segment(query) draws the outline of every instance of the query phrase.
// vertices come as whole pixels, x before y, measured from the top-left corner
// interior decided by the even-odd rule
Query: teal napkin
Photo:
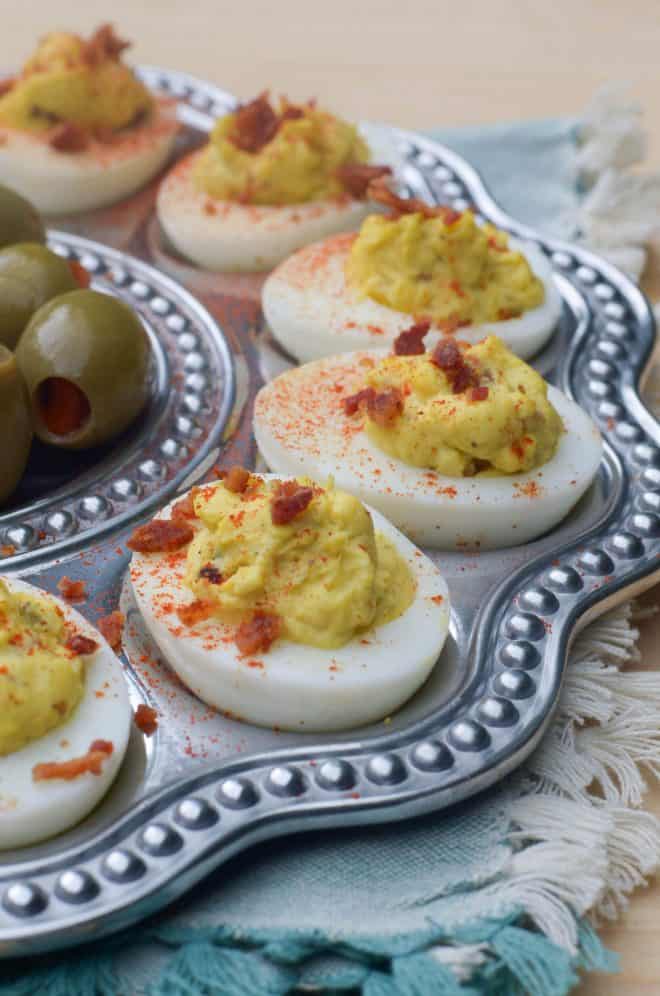
[[[610,970],[615,966],[582,914],[602,896],[611,868],[608,849],[615,838],[634,881],[617,885],[620,897],[649,867],[654,827],[629,819],[631,799],[613,789],[612,808],[586,799],[592,777],[606,781],[604,770],[591,770],[587,753],[564,786],[562,775],[568,765],[567,729],[586,718],[602,724],[609,717],[580,691],[596,666],[619,678],[617,667],[634,652],[634,634],[624,610],[605,619],[581,657],[574,656],[575,686],[567,679],[565,706],[538,762],[487,793],[437,815],[385,827],[331,830],[258,845],[221,868],[169,911],[121,935],[76,950],[18,963],[0,962],[0,996],[197,996],[277,996],[307,989],[370,996],[508,996],[530,992],[536,996],[564,996],[576,982],[580,969]],[[577,166],[579,121],[565,119],[473,129],[437,130],[432,133],[475,165],[500,203],[514,216],[545,232],[567,235],[583,201]],[[635,769],[635,750],[622,733],[616,745],[620,758]],[[611,691],[613,723],[627,693]],[[645,701],[656,709],[660,690],[647,688]],[[570,695],[585,698],[578,717],[573,716]],[[628,729],[641,721],[637,713],[627,718]]]

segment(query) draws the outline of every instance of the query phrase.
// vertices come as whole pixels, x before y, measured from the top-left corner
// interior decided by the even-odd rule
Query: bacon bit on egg
[[[486,386],[475,386],[470,389],[468,396],[468,400],[472,402],[477,402],[487,400],[489,393],[489,388]]]
[[[99,630],[113,650],[117,650],[121,648],[121,643],[125,617],[121,611],[117,610],[99,619],[97,625]]]
[[[0,81],[0,98],[10,92],[14,85],[16,81],[14,77],[10,77]]]
[[[367,194],[370,199],[387,207],[392,211],[392,217],[397,218],[403,215],[414,213],[422,214],[424,218],[441,218],[448,225],[452,225],[462,217],[462,213],[442,205],[430,205],[418,198],[404,198],[397,196],[382,176],[370,183]]]
[[[93,653],[97,650],[99,645],[96,641],[81,634],[72,634],[65,644],[66,648],[76,655],[88,655]]]
[[[172,520],[177,521],[193,519],[197,518],[194,503],[195,497],[199,489],[193,487],[184,497],[175,503],[172,507],[170,515]]]
[[[113,26],[109,23],[103,23],[84,44],[83,58],[89,66],[95,66],[106,60],[118,61],[122,52],[131,46],[130,42],[123,40],[116,35]]]
[[[430,321],[422,321],[414,324],[399,334],[394,341],[394,354],[403,356],[412,355],[422,355],[425,351],[424,338],[429,331],[431,325]]]
[[[281,122],[280,117],[274,110],[270,104],[268,91],[264,91],[253,100],[240,106],[235,113],[233,132],[228,136],[230,141],[238,148],[245,152],[254,154],[258,152],[273,139],[279,128]]]
[[[473,366],[464,359],[463,353],[454,340],[446,340],[438,343],[431,356],[431,362],[444,372],[452,387],[454,394],[462,393],[469,387],[479,387],[477,373]]]
[[[297,481],[287,481],[280,484],[276,493],[271,500],[271,519],[274,525],[284,525],[289,523],[297,516],[306,510],[313,498],[313,488],[299,485]]]
[[[103,740],[95,740],[90,746],[88,752],[84,756],[61,762],[47,762],[36,764],[32,769],[32,777],[35,782],[47,780],[60,779],[70,781],[87,772],[97,775],[101,774],[103,762],[113,753],[114,749],[112,742]]]
[[[374,388],[370,387],[363,389],[352,395],[342,399],[342,406],[346,415],[351,416],[355,415],[363,404],[367,404],[369,399],[375,394]]]
[[[402,414],[404,406],[404,400],[401,392],[397,387],[393,387],[385,391],[379,393],[375,392],[372,398],[367,400],[367,412],[369,417],[378,425],[385,428],[389,426],[398,416]]]
[[[504,321],[512,319],[521,317],[522,311],[513,309],[502,308],[498,311],[497,318],[498,321]]]
[[[349,162],[338,167],[335,171],[335,176],[353,198],[360,200],[366,198],[370,183],[380,177],[391,175],[392,171],[391,167],[384,165],[375,165]]]
[[[69,267],[73,276],[80,288],[85,289],[89,287],[91,282],[91,276],[87,270],[77,260],[69,260]]]
[[[63,576],[57,583],[58,590],[64,599],[68,601],[81,601],[85,599],[87,594],[85,582],[81,580],[75,581],[71,580],[68,576]]]
[[[275,614],[262,612],[255,612],[251,619],[240,624],[235,633],[235,642],[242,655],[250,656],[258,652],[266,652],[279,635],[281,630],[281,618]]]
[[[136,527],[126,544],[129,549],[141,553],[170,552],[178,549],[189,543],[195,534],[192,528],[188,523],[181,520],[157,520]]]
[[[54,126],[50,133],[49,140],[49,145],[57,151],[67,153],[76,153],[84,151],[88,144],[88,135],[85,129],[74,122],[68,121],[63,121]]]
[[[350,416],[354,415],[364,404],[368,415],[374,422],[382,427],[387,427],[403,412],[404,404],[403,394],[398,388],[394,387],[379,393],[373,387],[368,387],[351,396],[344,398],[342,402],[345,413]]]
[[[208,619],[213,615],[215,607],[212,602],[204,600],[196,600],[188,604],[179,606],[176,611],[179,619],[184,625],[192,627],[197,623]]]
[[[234,466],[227,471],[221,471],[220,476],[226,489],[237,494],[241,494],[245,492],[250,478],[250,471],[242,466]]]
[[[134,713],[134,721],[136,726],[145,736],[150,737],[155,733],[158,727],[158,714],[155,709],[145,704],[140,703]]]
[[[199,578],[206,580],[210,583],[216,585],[221,585],[224,579],[222,573],[213,564],[209,563],[201,568],[199,572]]]

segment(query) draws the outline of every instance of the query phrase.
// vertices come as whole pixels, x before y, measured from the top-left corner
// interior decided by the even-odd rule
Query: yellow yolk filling
[[[83,696],[85,676],[84,661],[64,645],[68,637],[61,611],[49,601],[22,592],[11,592],[0,580],[0,757],[16,751],[66,722],[70,718]]]
[[[348,282],[363,297],[368,297],[392,309],[436,321],[461,325],[500,321],[517,316],[540,305],[544,299],[544,284],[535,276],[523,254],[509,248],[507,235],[490,225],[478,226],[470,210],[448,221],[440,217],[425,218],[421,213],[406,214],[396,219],[376,214],[365,219],[345,265]]]
[[[67,121],[88,129],[101,128],[116,131],[129,126],[152,110],[155,101],[149,91],[117,57],[107,57],[95,62],[86,58],[86,41],[74,34],[56,32],[45,37],[10,89],[0,100],[0,123],[14,128],[36,132],[46,131],[58,122]]]
[[[194,173],[194,181],[199,190],[214,198],[260,205],[288,205],[336,197],[346,193],[335,174],[337,169],[348,163],[367,162],[369,149],[354,126],[311,105],[301,105],[301,117],[283,120],[273,137],[256,152],[243,151],[232,139],[236,125],[236,113],[231,113],[217,120],[208,144],[197,161]],[[288,107],[283,100],[280,113]]]
[[[455,393],[450,370],[446,372],[434,363],[431,354],[384,357],[369,373],[366,384],[378,393],[395,388],[403,395],[403,411],[384,426],[366,415],[365,426],[368,436],[380,449],[409,464],[434,470],[444,475],[460,477],[481,473],[499,475],[520,473],[542,465],[554,455],[563,429],[561,419],[547,397],[547,384],[535,370],[511,353],[497,337],[491,336],[474,346],[461,345],[462,359],[474,370],[474,379],[480,386]]]
[[[285,525],[274,525],[271,515],[271,501],[279,485],[253,475],[245,495],[235,494],[220,484],[208,498],[203,492],[195,498],[195,508],[202,526],[188,548],[186,583],[199,599],[214,601],[220,618],[228,622],[239,622],[259,610],[280,616],[282,638],[322,648],[339,648],[356,636],[401,616],[413,600],[416,585],[407,565],[387,538],[375,532],[370,514],[355,497],[328,486],[324,490],[304,479],[299,483],[314,488],[314,496],[305,510]],[[211,565],[222,577],[221,583],[211,583],[200,572]]]

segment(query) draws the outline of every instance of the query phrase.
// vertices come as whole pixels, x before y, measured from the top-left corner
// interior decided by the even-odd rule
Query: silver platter
[[[657,581],[660,571],[660,428],[639,397],[640,385],[654,346],[655,326],[649,305],[636,287],[613,267],[584,250],[545,239],[505,215],[488,195],[475,171],[448,149],[411,133],[388,129],[401,161],[400,180],[416,195],[475,211],[516,235],[535,242],[550,259],[565,306],[559,329],[535,365],[595,418],[607,442],[599,477],[571,515],[553,533],[525,546],[495,553],[434,555],[449,582],[453,606],[451,636],[431,679],[390,721],[337,737],[282,733],[250,727],[207,709],[175,682],[143,630],[125,583],[127,555],[117,553],[132,526],[173,492],[204,474],[216,454],[233,395],[232,366],[223,340],[202,308],[167,278],[142,264],[59,232],[52,240],[62,251],[95,255],[99,287],[115,266],[128,275],[107,285],[128,296],[154,330],[158,356],[198,355],[206,357],[212,374],[202,387],[195,361],[189,370],[194,396],[209,388],[198,411],[182,413],[202,427],[198,437],[174,432],[185,396],[167,388],[166,368],[155,370],[156,400],[162,395],[164,436],[153,428],[134,449],[78,485],[81,492],[50,496],[47,504],[16,513],[16,522],[39,532],[39,517],[66,511],[75,516],[78,531],[28,546],[3,564],[53,591],[62,574],[85,579],[93,596],[84,607],[91,620],[119,604],[128,616],[124,653],[134,701],[146,701],[160,712],[159,731],[149,742],[135,731],[120,778],[100,808],[77,828],[43,845],[4,855],[0,867],[0,945],[4,958],[54,948],[118,930],[166,905],[230,856],[255,842],[303,830],[392,821],[449,806],[493,784],[522,762],[542,737],[555,708],[571,638],[590,618]],[[233,106],[231,96],[185,75],[145,68],[141,74],[154,89],[177,97],[190,135],[208,129],[213,114]],[[117,480],[140,481],[140,460],[169,466],[165,441],[186,447],[186,460],[122,505],[115,494]],[[81,516],[84,499],[98,496],[109,503],[106,517]],[[243,381],[260,361],[252,345],[240,358]],[[268,345],[268,334],[258,320],[249,341]],[[240,324],[225,329],[235,343],[248,333]],[[188,322],[184,330],[171,325],[176,314]],[[187,334],[196,335],[200,345],[186,349]]]

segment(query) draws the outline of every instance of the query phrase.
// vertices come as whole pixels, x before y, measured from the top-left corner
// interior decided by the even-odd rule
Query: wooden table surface
[[[658,86],[660,23],[658,0],[496,0],[488,4],[474,0],[402,0],[398,3],[372,0],[279,0],[240,0],[231,4],[212,0],[115,0],[111,5],[95,0],[60,0],[56,3],[5,3],[0,38],[0,67],[17,66],[34,45],[35,34],[60,27],[86,31],[111,17],[121,34],[134,40],[133,60],[192,72],[246,98],[267,87],[296,99],[316,96],[321,103],[349,117],[379,120],[413,128],[484,123],[506,119],[574,114],[582,109],[600,85],[612,80],[630,83],[632,93],[643,104],[649,135],[649,162],[660,168],[660,90]],[[579,988],[580,996],[647,996],[660,993],[660,949],[656,937],[660,914],[660,883],[638,893],[623,920],[602,932],[605,943],[622,954],[622,976],[593,977]],[[660,624],[646,624],[642,639],[644,666],[659,667]],[[652,263],[644,285],[651,296],[660,299],[660,266]],[[660,814],[660,789],[649,792],[649,807]],[[646,598],[658,602],[660,588]]]

